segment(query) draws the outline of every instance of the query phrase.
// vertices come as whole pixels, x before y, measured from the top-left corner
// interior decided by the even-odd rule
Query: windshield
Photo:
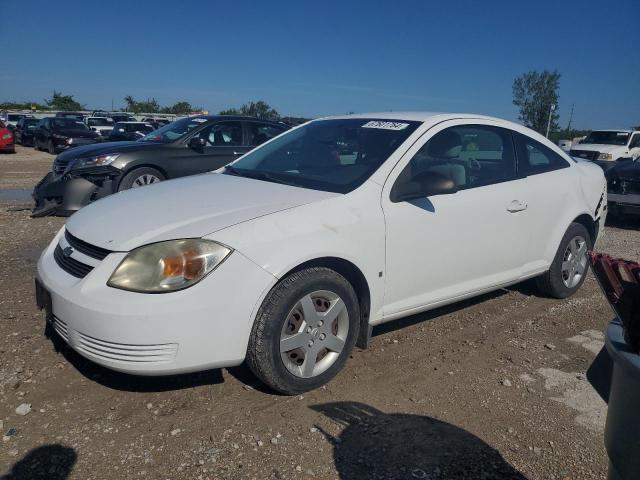
[[[8,114],[7,120],[10,121],[17,121],[26,116],[22,114]]]
[[[197,117],[187,118],[170,123],[152,132],[140,139],[140,141],[147,142],[170,143],[180,138],[194,129],[201,126],[209,120],[207,118]]]
[[[86,123],[90,126],[113,126],[114,124],[113,120],[106,118],[88,118]]]
[[[580,143],[587,144],[596,144],[619,145],[626,145],[628,141],[630,133],[626,132],[606,131],[593,131]]]
[[[33,128],[38,124],[40,120],[35,118],[27,118],[23,120],[23,125],[28,128],[30,129]]]
[[[73,129],[84,130],[89,129],[83,122],[76,119],[70,118],[65,118],[61,117],[59,118],[52,118],[51,120],[54,128],[65,129]]]
[[[225,173],[298,186],[302,187],[339,193],[348,193],[364,183],[410,135],[421,122],[379,120],[358,118],[314,121],[304,126],[281,135],[271,142],[245,156],[226,169]]]

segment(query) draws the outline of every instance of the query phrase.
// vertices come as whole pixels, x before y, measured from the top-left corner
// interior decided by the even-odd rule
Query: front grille
[[[93,267],[80,262],[74,259],[69,256],[65,256],[61,247],[57,245],[54,251],[54,258],[57,264],[65,271],[71,275],[80,278],[84,278],[93,268]]]
[[[569,151],[571,156],[580,158],[593,161],[598,159],[599,154],[600,153],[596,151],[592,151],[576,150],[573,149]]]
[[[58,158],[56,158],[53,163],[53,172],[56,174],[63,174],[66,169],[70,161],[71,160],[61,160]]]
[[[74,236],[67,230],[65,230],[65,238],[71,247],[80,252],[88,256],[98,260],[102,260],[111,253],[111,251],[103,248],[92,245]]]
[[[118,361],[126,363],[163,363],[171,361],[175,358],[178,348],[178,344],[153,344],[149,345],[131,344],[121,344],[98,339],[77,331],[77,335],[74,347],[81,353],[87,356],[105,360]]]

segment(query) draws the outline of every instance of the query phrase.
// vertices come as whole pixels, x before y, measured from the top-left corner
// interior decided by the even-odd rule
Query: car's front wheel
[[[589,264],[587,253],[592,247],[592,241],[588,232],[584,225],[577,223],[572,223],[565,234],[562,240],[549,270],[537,279],[538,288],[545,294],[555,298],[566,298],[574,294],[580,287],[584,281],[588,272]]]
[[[56,153],[55,145],[54,144],[52,140],[49,140],[47,146],[48,151],[50,154],[55,155]]]
[[[295,272],[283,279],[267,296],[259,310],[251,333],[247,354],[247,363],[256,376],[274,390],[287,394],[296,394],[317,388],[331,380],[343,366],[355,343],[359,328],[359,304],[353,287],[343,276],[330,269],[322,267],[314,267]]]
[[[165,180],[165,176],[159,171],[150,167],[143,167],[141,168],[137,168],[126,174],[123,178],[118,187],[118,191],[121,191],[153,184],[158,183]]]

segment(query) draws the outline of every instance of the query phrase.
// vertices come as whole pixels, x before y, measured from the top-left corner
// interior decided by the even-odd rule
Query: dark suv
[[[90,129],[81,121],[73,118],[59,117],[48,117],[40,121],[36,127],[34,134],[33,144],[35,149],[40,150],[47,149],[49,153],[54,154],[67,149],[81,145],[93,144],[101,140],[100,135]]]
[[[34,138],[34,134],[36,127],[40,121],[40,119],[29,117],[22,117],[17,123],[14,132],[15,143],[19,144],[24,146],[33,145]]]
[[[55,214],[68,215],[90,202],[116,192],[159,182],[168,179],[213,171],[233,161],[256,146],[286,131],[289,127],[285,124],[248,117],[232,116],[195,116],[179,120],[153,131],[137,141],[111,142],[75,148],[59,155],[54,161],[52,171],[45,176],[34,189],[33,195],[36,205],[32,215],[39,216]]]

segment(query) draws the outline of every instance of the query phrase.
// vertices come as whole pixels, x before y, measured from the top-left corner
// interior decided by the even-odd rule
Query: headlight
[[[81,168],[81,167],[100,166],[108,165],[110,164],[119,157],[119,153],[103,155],[93,157],[83,158],[79,159],[74,166]]]
[[[613,158],[612,154],[604,153],[600,153],[598,157],[598,160],[612,160]]]
[[[199,239],[184,239],[161,242],[138,248],[129,253],[112,274],[107,284],[112,287],[138,292],[151,293],[160,293],[176,291],[190,287],[201,280],[223,262],[233,250],[214,241]]]
[[[6,135],[5,133],[2,137],[3,140],[7,140],[12,138],[12,134],[8,133]]]

